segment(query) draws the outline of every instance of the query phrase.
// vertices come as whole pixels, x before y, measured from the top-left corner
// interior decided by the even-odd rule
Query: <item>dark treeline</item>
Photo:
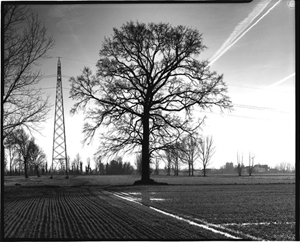
[[[134,170],[132,166],[131,166],[129,162],[124,162],[123,164],[122,160],[118,159],[120,160],[113,160],[109,162],[111,163],[106,163],[105,168],[105,174],[108,175],[119,175],[132,174],[133,170]]]

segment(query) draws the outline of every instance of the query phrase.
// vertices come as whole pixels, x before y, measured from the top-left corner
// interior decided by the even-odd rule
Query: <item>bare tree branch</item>
[[[4,78],[3,95],[3,130],[4,138],[11,132],[19,127],[25,127],[30,131],[32,130],[39,131],[39,124],[47,119],[47,114],[50,108],[48,97],[44,99],[41,90],[35,87],[43,77],[39,71],[34,70],[33,66],[37,65],[38,59],[46,57],[46,52],[53,47],[54,42],[52,37],[46,37],[46,28],[42,26],[37,15],[32,12],[27,5],[11,5],[3,4],[4,34],[4,58],[3,62],[4,66],[3,73]]]
[[[203,176],[206,176],[206,171],[207,167],[210,163],[210,161],[215,152],[216,152],[215,147],[213,144],[213,140],[212,136],[209,136],[202,138],[199,148],[200,154],[200,158],[203,168]]]
[[[161,150],[175,144],[183,134],[190,134],[204,122],[200,121],[194,122],[193,110],[197,106],[204,110],[217,106],[222,109],[232,109],[231,101],[227,95],[227,88],[223,80],[223,76],[209,70],[208,61],[199,61],[195,58],[206,48],[202,43],[202,37],[199,31],[182,26],[173,27],[168,24],[148,24],[128,22],[119,29],[114,28],[114,35],[110,38],[105,38],[100,52],[100,59],[97,64],[97,72],[94,76],[89,68],[84,68],[82,75],[70,78],[71,86],[70,95],[76,102],[71,111],[72,115],[82,109],[86,114],[87,122],[84,126],[85,142],[90,142],[101,125],[110,129],[103,137],[99,151],[104,154],[137,149],[138,145],[142,147],[142,180],[149,180],[149,171],[150,157]]]

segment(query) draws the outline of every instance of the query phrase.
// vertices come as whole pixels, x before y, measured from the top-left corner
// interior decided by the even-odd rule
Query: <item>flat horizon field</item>
[[[102,186],[131,185],[136,181],[141,179],[140,175],[70,175],[68,180],[64,175],[54,175],[52,180],[49,175],[44,175],[40,177],[34,176],[30,176],[26,180],[24,176],[4,176],[4,186],[20,185],[27,186],[41,186],[46,185],[61,186],[98,185]],[[259,174],[254,174],[251,176],[247,175],[239,176],[236,174],[212,174],[205,177],[201,176],[176,176],[156,175],[152,175],[151,178],[158,182],[168,183],[170,185],[193,185],[216,184],[248,184],[289,183],[295,183],[295,173],[261,173]]]
[[[25,239],[110,240],[226,240],[238,239],[253,240],[295,240],[295,174],[259,174],[250,176],[230,175],[210,175],[206,177],[161,176],[157,175],[150,176],[156,181],[168,183],[170,185],[151,186],[147,185],[133,186],[134,181],[139,180],[140,175],[87,175],[71,176],[67,180],[64,175],[57,175],[52,179],[48,176],[37,177],[33,176],[26,179],[22,176],[4,176],[4,224],[3,239]]]

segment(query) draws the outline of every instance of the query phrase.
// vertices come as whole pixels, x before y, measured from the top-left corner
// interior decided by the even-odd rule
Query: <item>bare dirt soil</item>
[[[12,239],[74,239],[121,240],[176,240],[174,239],[189,240],[225,239],[227,237],[204,230],[200,230],[196,227],[187,225],[187,223],[170,218],[151,210],[147,207],[117,199],[112,195],[99,188],[77,187],[14,187],[5,187],[4,206],[4,237]]]
[[[277,240],[293,240],[295,233],[295,181],[293,175],[259,175],[251,177],[239,177],[232,175],[223,175],[204,177],[182,177],[152,176],[156,181],[170,183],[166,186],[132,186],[133,182],[141,178],[137,176],[93,176],[71,176],[69,180],[62,176],[55,176],[53,180],[48,177],[31,177],[27,179],[20,177],[5,177],[3,198],[4,204],[4,238],[27,239],[33,239],[128,240],[225,240],[231,239],[221,232],[227,233],[242,239]],[[178,216],[178,218],[167,216],[164,212]],[[197,227],[194,223],[204,225]],[[164,211],[159,213],[155,209]],[[122,194],[123,198],[116,195]]]
[[[135,187],[129,187],[111,188],[110,191],[125,193],[133,199],[149,206],[153,206],[168,212],[196,221],[203,221],[229,229],[240,232],[245,239],[253,239],[252,237],[262,240],[295,240],[295,184],[246,184],[236,185],[232,184],[230,185],[186,185]]]

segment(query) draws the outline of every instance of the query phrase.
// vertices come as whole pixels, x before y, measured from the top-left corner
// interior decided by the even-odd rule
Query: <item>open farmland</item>
[[[292,176],[273,176],[242,178],[232,176],[204,177],[166,177],[154,176],[155,180],[170,183],[166,186],[130,186],[139,176],[79,176],[68,179],[57,176],[53,180],[46,177],[25,179],[20,177],[6,177],[4,195],[4,238],[45,239],[93,239],[104,240],[108,239],[143,240],[199,240],[242,239],[253,240],[257,239],[278,240],[293,240],[295,232],[295,184]]]

